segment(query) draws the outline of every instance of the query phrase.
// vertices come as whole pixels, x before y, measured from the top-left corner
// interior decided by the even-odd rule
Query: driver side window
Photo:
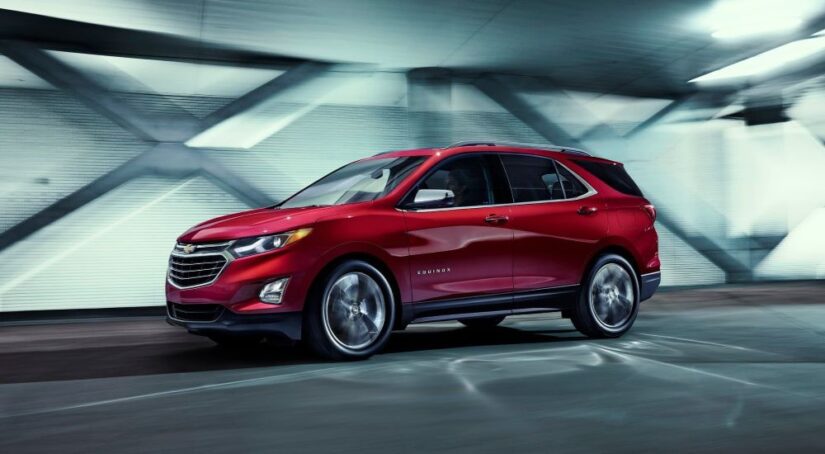
[[[419,189],[426,189],[452,191],[454,199],[452,207],[460,207],[490,205],[496,202],[491,182],[492,176],[484,156],[467,156],[450,160],[442,165],[419,185]]]

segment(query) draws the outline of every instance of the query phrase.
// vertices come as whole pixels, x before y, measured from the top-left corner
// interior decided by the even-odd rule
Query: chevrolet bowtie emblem
[[[183,246],[183,252],[187,254],[194,252],[196,248],[196,246],[192,244],[187,244]]]

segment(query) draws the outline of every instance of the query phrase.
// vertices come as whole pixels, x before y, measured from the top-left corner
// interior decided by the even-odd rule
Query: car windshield
[[[425,157],[420,156],[369,159],[354,162],[338,169],[300,191],[276,207],[281,208],[293,208],[311,206],[336,205],[374,200],[388,193],[424,161]]]

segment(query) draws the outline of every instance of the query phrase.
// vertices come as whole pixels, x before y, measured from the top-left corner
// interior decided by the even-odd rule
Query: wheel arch
[[[634,255],[628,247],[615,243],[607,244],[600,248],[588,261],[583,272],[582,279],[582,284],[585,277],[592,269],[598,259],[603,256],[609,254],[614,254],[622,257],[630,264],[636,277],[638,283],[641,283],[641,273],[639,265]]]
[[[343,263],[350,260],[357,260],[365,262],[373,266],[384,275],[390,285],[393,296],[395,311],[395,319],[393,329],[399,328],[403,326],[402,319],[402,309],[403,311],[401,289],[397,277],[390,267],[386,262],[375,255],[361,251],[352,251],[348,252],[344,252],[333,257],[313,276],[307,297],[310,298],[318,292],[323,284],[325,279],[334,268]]]

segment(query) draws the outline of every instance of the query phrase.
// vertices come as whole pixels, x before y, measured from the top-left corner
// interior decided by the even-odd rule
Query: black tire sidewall
[[[395,299],[392,289],[385,275],[373,265],[365,261],[352,259],[342,262],[325,275],[321,282],[311,294],[305,313],[306,319],[305,328],[310,347],[322,356],[337,360],[354,360],[368,358],[377,352],[385,345],[395,323],[396,311]],[[382,331],[376,340],[368,347],[356,350],[347,349],[335,342],[324,327],[323,312],[324,301],[332,285],[341,276],[354,270],[368,275],[375,280],[381,289],[384,297],[386,318]]]
[[[598,258],[588,272],[587,278],[583,283],[576,309],[572,317],[576,328],[584,334],[593,337],[615,338],[621,336],[632,328],[638,313],[640,302],[640,291],[639,278],[632,265],[622,256],[615,254],[607,254]],[[590,287],[593,279],[598,271],[605,265],[611,263],[616,263],[626,270],[631,277],[634,288],[634,296],[633,307],[630,319],[622,329],[617,331],[610,331],[603,328],[595,319],[596,315],[592,313],[590,306]]]

